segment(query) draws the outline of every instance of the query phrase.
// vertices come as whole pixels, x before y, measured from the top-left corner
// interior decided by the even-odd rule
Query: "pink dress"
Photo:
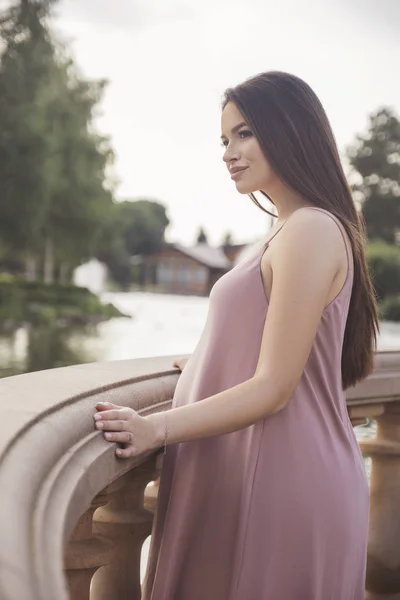
[[[158,503],[153,529],[147,572],[143,587],[143,600],[364,600],[369,504],[369,489],[362,458],[348,415],[341,383],[341,351],[353,280],[352,263],[348,240],[339,221],[328,212],[323,211],[336,221],[343,235],[348,258],[348,274],[342,290],[324,310],[309,358],[298,386],[286,407],[281,411],[237,432],[168,446],[161,477]],[[256,368],[268,305],[260,273],[261,257],[271,241],[220,279],[211,291],[207,321],[199,343],[179,379],[173,402],[176,407],[199,401],[250,379]]]

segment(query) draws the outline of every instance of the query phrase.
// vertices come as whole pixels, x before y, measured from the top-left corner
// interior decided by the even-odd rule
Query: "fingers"
[[[103,432],[104,439],[109,442],[125,444],[125,448],[117,447],[115,452],[118,458],[128,458],[135,455],[135,449],[132,444],[133,442],[133,435],[129,429],[130,420],[135,412],[131,409],[114,404],[110,402],[99,402],[95,405],[98,411],[94,416],[95,428]]]
[[[125,459],[129,458],[134,455],[133,454],[132,448],[131,446],[127,448],[117,448],[115,452],[118,458],[125,458]]]
[[[132,444],[133,440],[133,436],[131,432],[127,432],[124,431],[120,432],[108,432],[104,433],[104,437],[107,441],[120,443],[131,444]]]
[[[127,458],[131,457],[135,455],[135,450],[132,444],[133,436],[131,432],[126,432],[108,433],[108,432],[103,434],[106,441],[114,443],[122,443],[127,446],[124,448],[116,447],[115,453],[118,458]]]
[[[107,431],[124,431],[128,429],[128,422],[125,420],[107,420],[103,419],[101,420],[97,420],[95,424],[96,428],[100,430]]]
[[[123,407],[121,408],[109,410],[105,410],[94,415],[94,419],[97,421],[104,420],[127,420],[132,412],[127,408]]]
[[[100,407],[100,410],[106,410],[111,407],[116,408],[119,406],[110,402],[98,402],[96,405],[96,407]]]

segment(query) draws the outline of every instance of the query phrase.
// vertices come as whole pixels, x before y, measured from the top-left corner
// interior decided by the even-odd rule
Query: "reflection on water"
[[[25,327],[8,336],[0,336],[0,377],[2,377],[24,373],[89,362],[95,361],[85,349],[86,332],[81,330],[75,331],[69,328],[53,327],[43,327],[33,328]]]
[[[107,302],[111,302],[131,318],[112,319],[95,327],[77,329],[53,327],[23,328],[8,336],[0,336],[0,377],[81,363],[167,355],[177,356],[191,353],[199,339],[206,319],[208,307],[208,298],[156,294],[136,292],[134,293],[105,293],[102,298]],[[400,348],[400,323],[382,323],[377,347],[382,350]],[[374,434],[374,424],[370,423],[367,427],[356,427],[356,432],[358,439]]]
[[[128,318],[116,318],[86,329],[56,328],[21,328],[12,335],[0,336],[0,377],[35,370],[46,369],[73,364],[165,355],[180,355],[192,352],[200,336],[207,315],[208,299],[200,297],[188,297],[141,293],[113,293],[103,295],[105,301],[114,303]]]

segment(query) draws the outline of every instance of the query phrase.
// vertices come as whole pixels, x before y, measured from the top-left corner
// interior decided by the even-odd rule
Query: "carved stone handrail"
[[[93,416],[96,402],[102,400],[130,406],[140,412],[164,410],[169,407],[178,377],[176,370],[171,369],[172,359],[167,357],[110,363],[100,363],[57,369],[7,378],[0,380],[0,390],[2,421],[0,439],[0,600],[68,600],[69,594],[64,569],[64,551],[78,521],[91,506],[93,499],[103,490],[126,473],[146,461],[149,457],[120,461],[115,459],[115,448],[93,429]],[[155,478],[155,457],[153,469]]]
[[[0,379],[0,404],[2,419],[0,436],[0,600],[72,600],[140,599],[140,546],[151,531],[152,513],[145,509],[143,496],[147,483],[157,478],[163,454],[154,453],[132,460],[120,461],[115,458],[114,446],[104,441],[101,433],[94,430],[92,417],[96,402],[107,400],[134,408],[143,414],[169,409],[178,376],[176,370],[171,369],[172,357],[89,364]],[[400,351],[377,353],[374,373],[365,381],[348,391],[347,396],[350,417],[354,425],[367,417],[377,419],[377,439],[361,442],[362,451],[372,456],[371,493],[371,516],[367,584],[369,600],[391,600],[400,594],[400,545],[398,537],[400,530]]]

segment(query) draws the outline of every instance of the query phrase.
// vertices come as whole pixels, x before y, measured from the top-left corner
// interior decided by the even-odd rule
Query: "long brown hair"
[[[337,217],[344,226],[352,246],[354,263],[354,280],[342,351],[342,376],[343,390],[354,385],[371,373],[379,325],[376,299],[365,255],[366,229],[363,217],[357,211],[340,159],[335,139],[328,118],[320,101],[309,85],[294,75],[282,72],[271,71],[256,75],[233,88],[228,88],[225,92],[221,109],[229,102],[233,102],[241,113],[257,138],[263,152],[277,176],[289,187],[318,207],[325,209]],[[250,198],[265,212],[271,213],[262,207],[252,193]]]

